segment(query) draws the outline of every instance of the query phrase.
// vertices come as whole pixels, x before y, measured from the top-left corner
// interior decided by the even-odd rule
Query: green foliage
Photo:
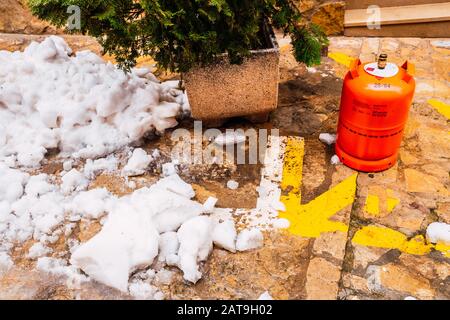
[[[28,0],[33,14],[60,27],[65,26],[68,18],[67,8],[72,5],[78,6],[81,10],[81,33],[97,37],[106,53],[112,54],[125,70],[134,66],[138,57],[142,55],[151,55],[162,68],[184,73],[196,65],[202,65],[214,62],[215,58],[226,51],[232,63],[240,63],[244,57],[249,56],[250,50],[263,47],[261,32],[263,25],[267,22],[291,35],[297,60],[308,65],[320,63],[321,49],[328,43],[325,35],[315,26],[302,24],[300,14],[291,0]]]

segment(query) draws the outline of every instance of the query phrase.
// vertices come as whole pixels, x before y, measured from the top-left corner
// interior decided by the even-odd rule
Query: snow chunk
[[[77,248],[73,253],[70,261],[75,266],[81,269],[95,280],[110,286],[124,292],[128,292],[128,282],[129,274],[137,268],[151,264],[158,253],[159,235],[154,225],[150,215],[133,208],[132,203],[122,201],[115,206],[114,210],[109,216],[101,231],[91,239]]]
[[[174,275],[174,272],[171,271],[166,269],[160,269],[156,274],[155,279],[157,284],[168,285],[171,283]]]
[[[214,143],[221,146],[226,145],[237,144],[242,143],[246,141],[246,136],[243,134],[237,131],[228,131],[225,133],[220,134],[215,138]]]
[[[158,189],[170,191],[179,195],[185,197],[189,199],[193,198],[195,196],[195,192],[192,186],[183,181],[177,174],[176,175],[172,175],[163,179],[160,180],[153,186],[150,188],[158,188]]]
[[[331,162],[332,165],[337,165],[341,164],[341,162],[338,156],[337,155],[333,155],[330,162]]]
[[[62,192],[67,195],[68,194],[72,193],[74,191],[79,191],[84,190],[88,187],[89,182],[86,178],[82,173],[75,169],[73,169],[67,173],[62,177],[61,182],[62,180],[61,188]]]
[[[12,260],[9,255],[5,252],[0,252],[0,275],[1,275],[7,272],[12,268],[14,264]]]
[[[162,165],[162,174],[165,178],[166,177],[173,175],[177,173],[177,169],[174,163],[173,162],[169,162]]]
[[[67,277],[69,281],[67,284],[71,287],[75,288],[79,288],[80,284],[89,280],[89,278],[82,274],[73,266],[68,265],[66,261],[62,259],[53,258],[47,257],[42,257],[37,260],[36,269],[40,271],[46,272],[58,276],[62,276]]]
[[[184,279],[193,283],[195,283],[203,276],[199,270],[198,262],[206,260],[212,250],[213,244],[212,240],[213,224],[212,220],[209,217],[203,216],[190,219],[181,226],[177,233],[180,244],[179,254],[179,266],[183,273]]]
[[[142,281],[135,281],[129,284],[129,293],[137,300],[160,300],[164,299],[164,294],[158,290],[158,288],[147,283]]]
[[[261,231],[257,228],[254,228],[250,229],[246,229],[240,232],[237,238],[236,245],[236,249],[239,251],[245,251],[255,249],[257,249],[263,246],[263,235]]]
[[[215,206],[218,201],[218,199],[214,197],[208,197],[208,199],[204,202],[203,206],[204,210],[204,213],[213,213]]]
[[[11,169],[4,164],[0,162],[0,201],[6,200],[11,203],[19,199],[23,194],[24,190],[24,186],[29,179],[29,175],[18,170]]]
[[[214,244],[233,253],[236,252],[236,240],[237,234],[234,221],[232,220],[228,220],[218,223],[215,227],[213,233],[213,240]]]
[[[85,176],[90,178],[91,179],[95,178],[96,175],[102,172],[112,173],[113,172],[117,170],[118,166],[118,162],[117,158],[113,155],[109,155],[108,157],[94,160],[90,159],[87,159],[84,168],[84,172]]]
[[[144,174],[146,169],[150,163],[153,159],[151,156],[146,153],[146,151],[140,148],[138,148],[133,151],[132,155],[128,161],[127,165],[124,167],[122,172],[124,176],[135,176]]]
[[[48,183],[48,175],[46,174],[40,174],[35,176],[31,176],[25,188],[25,193],[30,196],[33,197],[37,197],[56,190],[56,186],[52,184]]]
[[[70,57],[71,50],[62,38],[55,36],[50,36],[40,43],[33,42],[22,52],[10,52],[2,51],[0,55],[0,159],[7,159],[10,164],[29,167],[38,167],[49,149],[59,148],[64,155],[84,159],[101,157],[141,138],[147,133],[155,130],[160,132],[177,125],[176,116],[180,114],[187,100],[183,92],[158,83],[151,74],[140,71],[125,73],[114,65],[105,61],[90,51],[81,51]]]
[[[93,219],[99,219],[105,213],[111,211],[115,199],[106,188],[97,189],[81,192],[75,196],[73,200],[66,208],[74,214],[81,214],[84,218]]]
[[[323,143],[328,144],[326,145],[331,145],[335,143],[336,141],[336,134],[322,133],[319,136],[319,140]]]
[[[232,189],[230,190],[234,190],[238,189],[239,185],[239,183],[233,180],[229,180],[227,183],[227,188]]]
[[[290,224],[289,220],[282,218],[281,218],[273,221],[273,227],[279,229],[285,229],[289,228]]]
[[[41,257],[48,254],[52,252],[52,250],[41,243],[40,242],[36,242],[29,250],[27,256],[27,258],[33,259]]]
[[[274,300],[273,298],[268,291],[265,291],[264,293],[259,296],[258,300]]]
[[[159,253],[158,260],[164,262],[168,259],[166,258],[171,256],[172,255],[176,255],[178,251],[179,247],[179,243],[177,233],[175,232],[167,232],[160,235],[159,244]]]
[[[436,222],[432,222],[427,228],[426,235],[429,242],[434,243],[442,242],[446,245],[450,245],[450,225],[445,223]]]
[[[68,172],[69,171],[73,168],[73,160],[68,160],[63,162],[63,167],[64,171]]]

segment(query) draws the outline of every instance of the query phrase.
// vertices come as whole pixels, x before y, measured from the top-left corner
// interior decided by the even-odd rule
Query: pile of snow
[[[175,266],[181,269],[185,280],[195,283],[202,277],[200,263],[207,259],[214,245],[232,252],[255,249],[262,246],[264,236],[257,228],[237,232],[233,217],[215,208],[218,199],[210,198],[203,204],[191,200],[195,195],[193,188],[178,177],[176,161],[163,165],[163,178],[154,185],[136,190],[128,195],[119,198],[103,188],[89,189],[91,181],[101,172],[118,172],[119,160],[111,153],[140,139],[151,130],[162,131],[177,124],[175,117],[182,111],[188,111],[188,104],[184,94],[176,88],[176,82],[160,83],[147,69],[134,69],[129,75],[87,50],[74,55],[62,38],[52,36],[40,43],[33,42],[24,52],[0,52],[0,273],[6,272],[14,265],[9,253],[15,244],[33,241],[26,258],[36,260],[36,269],[60,276],[65,276],[75,285],[93,279],[132,295],[138,299],[162,299],[163,295],[148,279],[164,285],[171,281],[174,272],[164,269],[152,270],[156,261],[159,266]],[[23,167],[39,167],[48,150],[58,148],[65,159],[61,176],[43,174],[33,175],[24,171]],[[152,160],[159,156],[157,150],[150,155],[142,149],[134,149],[122,171],[125,177],[144,174]],[[85,243],[70,237],[81,220],[98,220],[102,226],[101,231]],[[70,252],[70,260],[52,257],[52,245],[63,237],[67,239],[68,252],[58,252],[60,258]],[[245,136],[216,138],[218,144],[240,143],[245,141]],[[258,203],[272,203],[276,208],[281,205],[267,199]],[[228,186],[235,189],[240,184],[230,180]],[[87,159],[82,167],[79,158]],[[267,195],[277,194],[267,189]],[[139,274],[145,273],[145,277],[135,277]]]
[[[426,235],[429,242],[434,243],[443,243],[446,245],[450,245],[450,224],[443,223],[437,222],[432,222],[427,228]]]
[[[63,175],[61,187],[53,183],[50,176],[43,174],[32,176],[17,169],[10,168],[0,162],[0,209],[0,257],[2,271],[9,269],[12,263],[8,253],[14,243],[20,243],[32,239],[36,241],[31,247],[27,255],[28,259],[37,259],[38,269],[57,275],[65,275],[77,283],[88,280],[77,270],[81,270],[91,278],[124,292],[133,291],[138,298],[158,294],[153,288],[143,284],[129,284],[129,277],[134,271],[147,268],[156,260],[170,266],[176,266],[182,269],[185,280],[195,283],[202,277],[199,264],[207,259],[214,245],[233,252],[260,248],[264,238],[258,229],[244,230],[238,235],[231,216],[216,215],[214,206],[218,199],[210,198],[203,204],[191,200],[195,195],[192,185],[186,183],[176,174],[165,177],[152,186],[139,189],[128,195],[121,197],[116,197],[103,187],[85,191],[90,180],[81,172],[74,169]],[[94,220],[102,219],[103,229],[86,243],[69,243],[71,254],[70,265],[65,260],[47,257],[53,252],[48,246],[56,242],[62,235],[69,236],[80,219]],[[169,281],[170,277],[166,271],[157,277],[161,283]]]
[[[59,148],[64,155],[83,158],[94,158],[108,154],[117,149],[139,139],[152,130],[162,131],[177,124],[175,118],[186,106],[186,96],[169,84],[160,84],[147,69],[136,69],[127,74],[112,64],[106,62],[90,51],[82,51],[72,55],[72,51],[61,37],[51,36],[40,43],[33,42],[22,52],[0,51],[0,160],[11,166],[37,167],[43,159],[48,149]]]
[[[240,251],[255,249],[262,245],[263,237],[258,229],[246,230],[237,235],[233,219],[219,222],[211,216],[202,215],[205,213],[205,206],[190,199],[196,195],[191,185],[187,184],[177,174],[165,178],[148,188],[142,188],[129,195],[116,199],[101,231],[90,240],[76,248],[70,260],[73,265],[81,269],[93,279],[125,292],[129,286],[129,275],[136,270],[150,266],[156,259],[169,265],[179,267],[183,272],[184,279],[193,283],[197,282],[202,276],[199,267],[199,263],[206,260],[211,252],[214,244],[235,253],[237,244]],[[160,274],[160,278],[168,278]]]

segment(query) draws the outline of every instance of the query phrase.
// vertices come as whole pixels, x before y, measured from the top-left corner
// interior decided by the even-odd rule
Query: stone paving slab
[[[329,163],[334,149],[317,141],[320,132],[334,132],[337,124],[342,79],[347,69],[348,57],[359,57],[365,61],[373,59],[375,52],[386,51],[394,62],[412,61],[416,64],[418,89],[408,122],[398,164],[386,172],[374,174],[359,173],[355,181],[356,191],[354,201],[331,216],[329,221],[340,222],[346,228],[327,232],[320,232],[318,236],[303,236],[287,231],[265,232],[265,245],[262,249],[246,253],[231,254],[217,248],[203,267],[204,277],[196,286],[186,284],[177,270],[172,285],[160,285],[168,299],[189,298],[254,299],[267,289],[275,299],[401,299],[410,296],[420,299],[450,299],[450,258],[445,256],[444,252],[420,242],[429,223],[436,221],[450,222],[450,148],[449,119],[427,101],[432,98],[449,104],[449,39],[391,39],[335,37],[331,39],[330,52],[341,64],[330,58],[325,58],[321,66],[309,70],[294,61],[287,44],[282,45],[280,95],[280,104],[268,124],[254,125],[237,119],[224,127],[272,127],[280,129],[283,135],[302,136],[305,142],[301,182],[301,207],[309,204],[356,173],[343,165],[334,166]],[[10,273],[0,277],[0,298],[68,299],[81,298],[129,298],[99,284],[90,283],[73,290],[64,280],[32,271],[36,262],[23,258],[29,243],[17,247],[15,258],[16,266]],[[256,195],[247,196],[259,183],[258,169],[238,166],[226,166],[212,170],[201,168],[189,168],[184,177],[188,180],[193,178],[199,201],[210,195],[218,197],[223,207],[253,207]],[[394,234],[397,240],[389,242],[390,247],[382,246],[376,238],[371,245],[357,243],[354,239],[356,234],[368,226],[389,235]],[[21,50],[30,41],[42,36],[0,35],[0,49]],[[94,186],[104,186],[118,194],[129,193],[120,177],[100,176]],[[97,47],[91,39],[69,36],[67,41],[78,50]],[[157,147],[168,156],[170,147],[168,140],[169,131],[161,140],[147,142],[144,147],[150,149]],[[88,226],[80,226],[79,238],[84,242],[98,232],[100,225],[95,223]],[[226,181],[232,178],[246,187],[234,193],[226,189]],[[148,173],[141,181],[144,185],[155,180],[158,173]],[[182,123],[182,127],[190,128],[190,124]],[[412,247],[417,254],[411,254]]]

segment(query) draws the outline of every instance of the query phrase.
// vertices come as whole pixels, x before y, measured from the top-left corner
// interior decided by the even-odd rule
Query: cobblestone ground
[[[450,223],[450,146],[449,119],[445,117],[445,109],[432,101],[450,102],[450,41],[446,39],[407,39],[347,38],[332,38],[329,52],[334,59],[325,58],[321,66],[309,70],[296,63],[285,40],[281,40],[281,71],[279,108],[272,114],[269,123],[256,126],[242,120],[229,121],[224,127],[252,127],[279,128],[282,134],[305,137],[305,151],[301,181],[302,204],[306,204],[343,183],[351,188],[351,178],[356,172],[342,165],[335,166],[330,164],[333,148],[319,142],[318,135],[323,132],[335,132],[343,77],[347,69],[345,56],[360,57],[362,61],[374,61],[374,53],[387,52],[391,61],[398,63],[408,60],[416,64],[417,90],[397,165],[383,173],[371,174],[359,173],[355,181],[356,196],[353,202],[333,213],[329,221],[340,222],[345,226],[344,230],[319,233],[318,237],[308,237],[285,231],[269,231],[265,233],[265,244],[262,249],[244,253],[233,254],[217,249],[202,267],[204,278],[195,285],[186,284],[177,270],[173,283],[159,285],[169,299],[254,299],[267,290],[276,299],[401,299],[410,296],[420,299],[450,299],[450,258],[444,256],[445,251],[428,245],[423,239],[427,225],[435,221]],[[93,282],[76,289],[69,288],[64,280],[33,271],[35,262],[24,258],[31,243],[16,246],[14,253],[15,267],[0,278],[0,298],[64,299],[85,298],[129,298],[115,291]],[[191,167],[182,173],[183,178],[193,183],[200,201],[211,195],[217,196],[221,207],[254,208],[257,196],[256,188],[259,183],[259,166],[226,166],[212,168]],[[105,186],[117,194],[129,193],[121,177],[101,175],[90,187]],[[34,36],[4,35],[0,36],[0,49],[18,50],[23,48]],[[90,48],[100,52],[100,48],[93,41],[80,37],[66,37],[75,49]],[[94,223],[89,225],[80,225],[76,236],[84,242],[100,230],[99,224]],[[169,155],[170,143],[167,136],[147,143],[146,148],[158,147],[164,155]],[[53,175],[62,170],[60,162],[50,160],[42,170]],[[146,185],[158,177],[156,171],[138,179],[139,185]],[[228,190],[224,184],[231,178],[240,182],[241,187],[235,191]],[[55,254],[66,245],[62,238],[55,246]],[[180,125],[191,129],[193,123],[186,121]],[[331,210],[329,203],[317,210]]]

